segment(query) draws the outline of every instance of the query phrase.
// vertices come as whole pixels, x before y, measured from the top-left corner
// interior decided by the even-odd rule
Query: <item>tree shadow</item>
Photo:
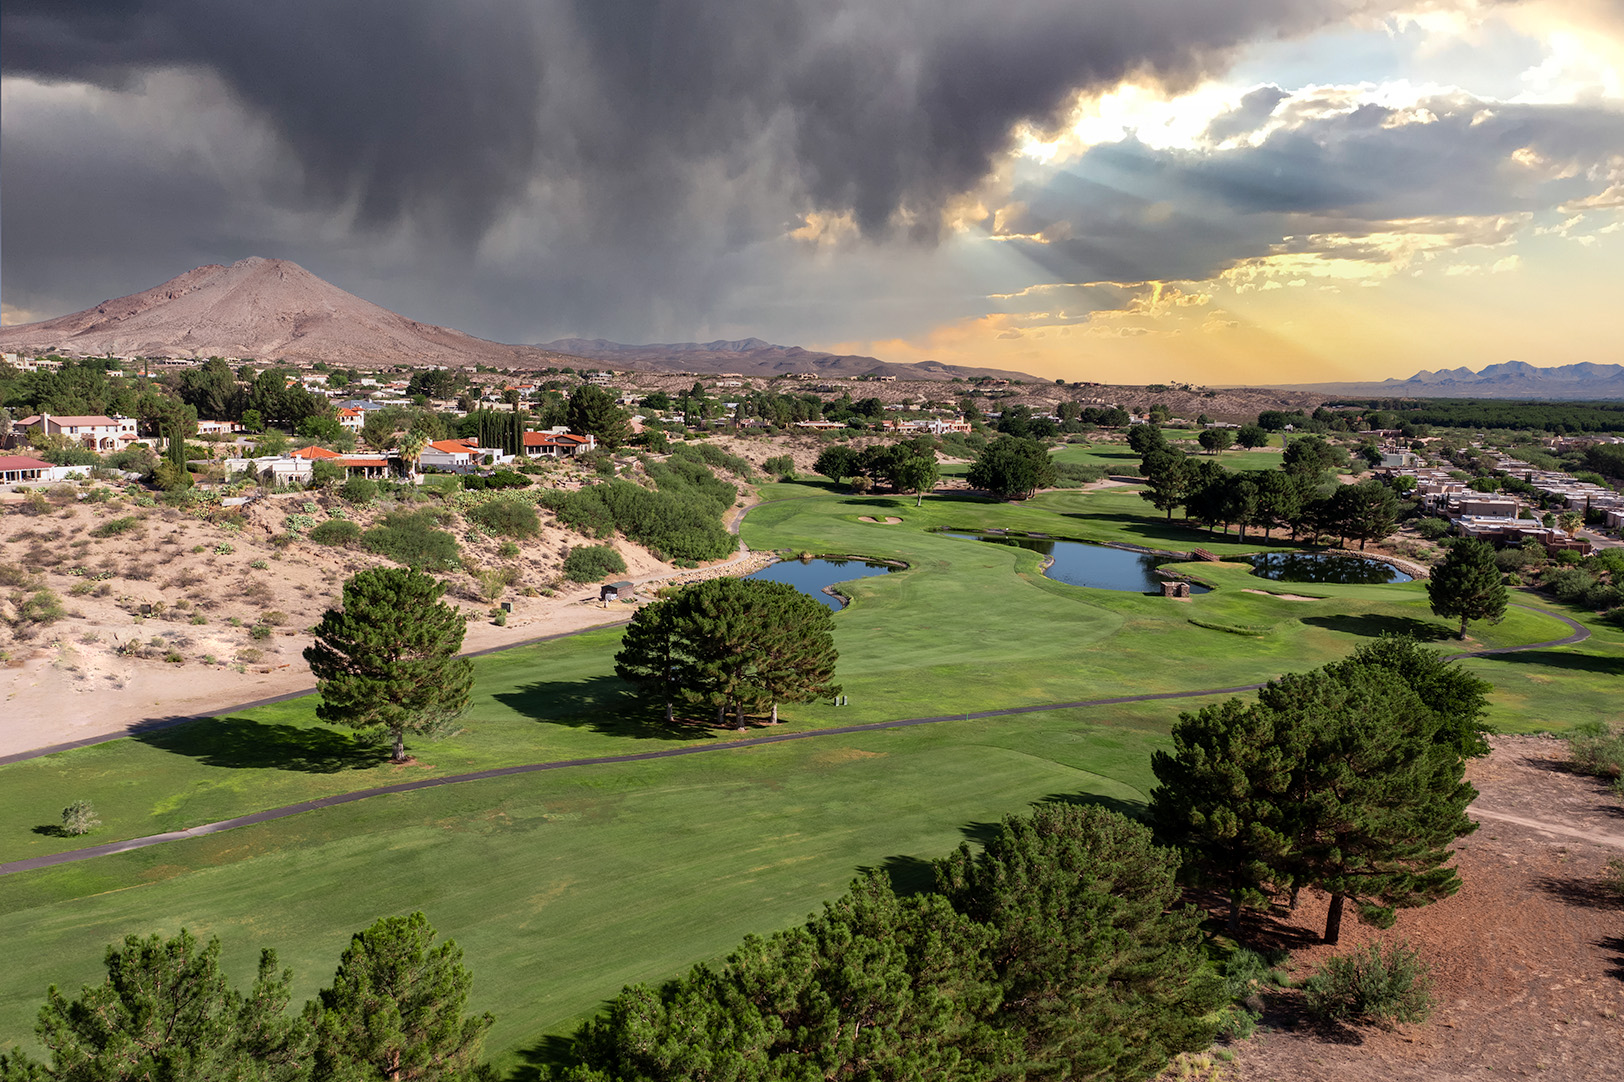
[[[133,738],[152,747],[175,754],[193,757],[206,765],[229,768],[276,769],[313,773],[336,773],[347,770],[360,770],[382,765],[388,754],[374,736],[344,733],[325,727],[266,723],[243,717],[201,719],[178,725],[158,725],[133,732]]]
[[[680,709],[674,722],[665,721],[664,704],[640,693],[616,676],[606,675],[571,681],[539,681],[508,692],[496,693],[495,699],[525,717],[541,723],[587,728],[608,735],[644,739],[683,741],[708,738],[716,728],[713,713],[702,720],[684,714]]]
[[[1098,807],[1115,812],[1135,821],[1144,821],[1148,814],[1148,806],[1141,801],[1129,800],[1087,792],[1051,794],[1033,802],[1034,806],[1061,804],[1086,807]]]
[[[1535,881],[1534,887],[1575,907],[1603,910],[1624,910],[1624,896],[1604,883],[1593,879],[1547,876]]]
[[[1302,623],[1341,633],[1376,639],[1384,634],[1407,635],[1419,642],[1434,642],[1453,638],[1452,630],[1434,623],[1412,617],[1374,614],[1342,614],[1300,618]]]
[[[886,877],[893,891],[900,896],[912,896],[935,891],[937,883],[934,861],[912,856],[892,856],[885,858],[878,866],[858,866],[859,873],[865,875],[878,872]]]
[[[909,501],[895,498],[883,498],[865,497],[844,500],[843,505],[857,506],[867,509],[883,509],[907,507],[913,506]]]
[[[514,1068],[508,1077],[509,1082],[540,1082],[554,1076],[554,1071],[569,1067],[576,1062],[573,1038],[549,1035],[542,1037],[535,1045],[518,1051],[523,1064]]]
[[[1621,665],[1617,659],[1579,653],[1563,653],[1547,650],[1528,650],[1524,651],[1486,654],[1485,660],[1515,664],[1536,664],[1572,672],[1602,673],[1610,675],[1619,675]]]
[[[32,833],[48,837],[55,837],[59,838],[74,836],[59,824],[43,824],[31,828]]]
[[[1614,957],[1609,960],[1608,975],[1624,982],[1624,935],[1604,937],[1597,941],[1597,945],[1604,949],[1614,953]]]

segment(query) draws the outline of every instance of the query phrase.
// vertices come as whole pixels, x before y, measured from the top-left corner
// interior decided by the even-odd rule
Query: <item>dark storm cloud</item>
[[[1108,85],[1139,70],[1177,81],[1194,77],[1255,35],[1305,29],[1345,13],[1353,0],[1231,0],[1227,2],[1031,0],[1007,5],[971,0],[882,0],[848,5],[747,0],[133,0],[95,4],[44,0],[7,0],[0,58],[8,74],[129,86],[144,72],[172,65],[208,69],[285,136],[317,196],[357,198],[362,221],[383,225],[414,214],[438,213],[468,237],[483,229],[536,178],[586,184],[579,207],[599,221],[644,223],[675,208],[714,163],[734,173],[765,153],[774,166],[760,183],[778,191],[781,214],[806,208],[853,212],[866,231],[882,233],[900,209],[928,216],[983,176],[1017,120],[1047,121],[1077,87]]]

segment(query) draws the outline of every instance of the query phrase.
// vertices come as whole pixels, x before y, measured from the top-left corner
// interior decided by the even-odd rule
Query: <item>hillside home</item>
[[[596,449],[595,437],[590,434],[578,435],[564,431],[553,430],[545,432],[525,432],[522,449],[527,457],[573,457]]]
[[[0,456],[0,483],[11,483],[43,480],[53,468],[51,463],[25,456]]]
[[[135,419],[119,416],[90,415],[54,416],[46,413],[17,420],[14,428],[20,431],[42,431],[47,434],[60,434],[76,440],[88,449],[100,453],[119,450],[137,439],[136,423]]]
[[[419,458],[419,466],[452,472],[469,472],[480,467],[487,457],[493,465],[511,462],[513,456],[508,455],[500,448],[480,447],[476,438],[469,438],[434,441],[426,445]]]
[[[197,423],[197,435],[201,436],[216,435],[228,435],[244,431],[241,422],[202,420]]]
[[[336,413],[337,420],[342,427],[353,432],[359,432],[365,422],[365,411],[357,407],[339,408]]]

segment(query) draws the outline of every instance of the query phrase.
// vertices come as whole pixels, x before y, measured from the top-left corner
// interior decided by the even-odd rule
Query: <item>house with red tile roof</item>
[[[499,448],[481,447],[474,437],[434,441],[425,446],[418,460],[419,466],[452,472],[467,472],[476,469],[489,459],[491,464],[501,464],[511,461],[512,457]]]
[[[79,442],[88,449],[100,453],[122,449],[138,439],[135,419],[120,416],[110,417],[103,415],[53,415],[43,413],[16,421],[14,428],[19,431],[41,431],[47,434],[64,435]]]
[[[579,435],[567,432],[550,431],[546,432],[525,432],[523,443],[524,454],[528,457],[573,457],[596,449],[595,437],[591,434]]]
[[[44,480],[53,468],[51,463],[27,456],[0,456],[0,483],[11,483]]]

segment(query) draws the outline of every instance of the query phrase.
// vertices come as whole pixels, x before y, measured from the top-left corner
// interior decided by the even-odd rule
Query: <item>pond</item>
[[[1161,565],[1183,562],[1164,555],[1154,555],[1081,542],[1023,537],[988,536],[964,533],[949,533],[950,536],[1023,548],[1051,557],[1053,561],[1044,572],[1047,577],[1073,585],[1097,589],[1159,594],[1166,578],[1154,572]],[[1210,588],[1191,582],[1191,594],[1210,592]]]
[[[844,606],[844,600],[823,590],[834,584],[888,573],[900,569],[884,564],[861,560],[830,558],[818,558],[805,561],[794,559],[780,561],[745,577],[750,579],[786,583],[837,611]]]
[[[1354,585],[1370,585],[1409,582],[1413,577],[1382,561],[1340,554],[1324,553],[1285,552],[1252,554],[1241,558],[1252,565],[1254,575],[1283,582]]]

